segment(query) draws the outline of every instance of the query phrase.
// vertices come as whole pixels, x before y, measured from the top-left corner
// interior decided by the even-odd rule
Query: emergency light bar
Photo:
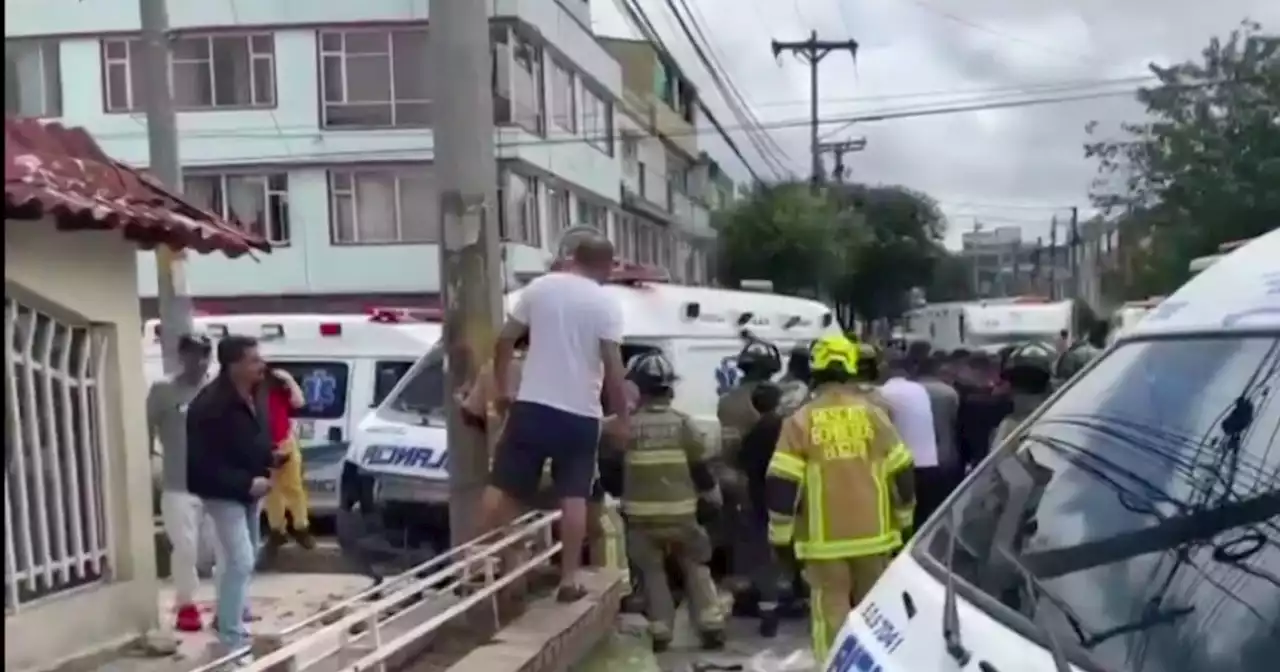
[[[397,323],[409,321],[428,322],[443,322],[444,311],[438,308],[416,307],[372,306],[367,309],[371,322],[380,323]]]

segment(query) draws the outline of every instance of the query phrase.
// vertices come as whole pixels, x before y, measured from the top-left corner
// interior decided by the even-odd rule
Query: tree
[[[907,309],[908,292],[914,287],[928,287],[942,256],[941,240],[945,232],[945,220],[935,201],[927,195],[902,186],[852,184],[833,186],[829,193],[840,208],[857,211],[865,221],[863,236],[846,240],[844,255],[846,263],[835,284],[833,295],[840,311],[853,313],[865,320],[898,316]]]
[[[1191,258],[1215,252],[1220,243],[1259,236],[1280,224],[1280,135],[1280,39],[1262,34],[1260,25],[1246,21],[1224,41],[1212,39],[1199,60],[1166,67],[1150,65],[1160,84],[1140,90],[1136,98],[1146,106],[1147,121],[1122,125],[1123,139],[1100,139],[1085,145],[1085,154],[1099,161],[1099,175],[1090,194],[1095,205],[1129,231],[1129,239],[1141,245],[1126,250],[1123,294],[1168,292],[1186,279]],[[1088,126],[1089,133],[1097,133],[1097,123]]]
[[[718,232],[717,275],[726,286],[735,286],[744,279],[770,280],[777,291],[817,296],[825,292],[843,260],[842,250],[832,241],[852,236],[858,225],[853,213],[841,211],[829,200],[813,195],[806,184],[759,185],[729,209],[716,214],[714,225]]]

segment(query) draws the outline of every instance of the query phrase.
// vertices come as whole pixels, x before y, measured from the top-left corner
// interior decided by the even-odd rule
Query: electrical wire
[[[962,102],[962,98],[973,97],[983,98],[999,94],[1011,95],[1061,92],[1076,89],[1086,89],[1109,85],[1134,85],[1159,83],[1156,75],[1136,75],[1123,77],[1041,82],[995,87],[911,91],[896,93],[820,98],[819,104],[835,104],[927,98],[953,98],[952,102]],[[752,101],[756,108],[809,106],[809,98],[796,98]]]
[[[905,0],[906,2],[935,15],[968,28],[1013,42],[1084,62],[1090,65],[1097,65],[1097,60],[1078,53],[1062,50],[989,27],[943,9],[923,0]]]

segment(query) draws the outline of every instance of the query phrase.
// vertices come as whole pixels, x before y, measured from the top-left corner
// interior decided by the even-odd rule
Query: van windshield
[[[446,416],[445,399],[447,384],[443,340],[436,343],[426,355],[416,363],[392,390],[378,410],[378,414],[388,420],[403,422],[408,421],[423,424],[444,424]]]
[[[989,606],[990,615],[1035,640],[1037,629],[1046,627],[1082,669],[1142,672],[1273,671],[1280,656],[1280,333],[1265,334],[1134,341],[1112,351],[982,467],[946,511],[939,512],[914,551],[923,564],[935,571],[951,562],[960,595]],[[954,556],[949,558],[952,525],[957,530]]]

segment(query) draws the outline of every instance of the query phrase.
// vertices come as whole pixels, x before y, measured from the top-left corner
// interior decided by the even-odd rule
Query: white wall
[[[345,23],[427,19],[429,0],[353,3],[346,0],[223,0],[206,3],[169,1],[170,24],[176,29],[246,27],[258,26],[275,34],[276,109],[180,113],[181,162],[188,168],[271,166],[288,169],[291,243],[256,262],[207,257],[192,260],[188,274],[192,294],[218,296],[381,292],[438,291],[438,251],[434,245],[334,246],[331,242],[325,166],[374,161],[427,162],[433,158],[433,132],[421,129],[321,131],[316,27]],[[139,29],[137,0],[43,0],[17,0],[5,4],[6,38],[60,34],[64,122],[85,127],[111,156],[141,167],[148,163],[146,124],[141,115],[105,113],[100,41],[104,33],[129,34]],[[616,96],[621,94],[621,69],[589,32],[589,3],[578,0],[476,0],[488,2],[492,16],[514,17],[545,39],[583,75]],[[617,143],[612,157],[583,142],[562,142],[551,129],[549,141],[517,128],[494,129],[499,158],[520,160],[608,203],[618,203],[621,174]],[[155,296],[154,255],[139,254],[138,278],[141,295]],[[536,250],[510,252],[510,263],[521,265],[540,258]]]
[[[5,616],[5,669],[20,670],[36,664],[48,664],[141,634],[159,625],[152,511],[151,467],[147,451],[143,404],[144,394],[139,308],[134,286],[136,250],[116,232],[62,233],[50,222],[6,221],[4,232],[6,293],[29,302],[31,294],[41,305],[115,328],[111,342],[115,356],[107,368],[110,428],[106,434],[110,450],[107,463],[109,522],[115,554],[112,582],[56,595],[22,606],[18,614]]]

